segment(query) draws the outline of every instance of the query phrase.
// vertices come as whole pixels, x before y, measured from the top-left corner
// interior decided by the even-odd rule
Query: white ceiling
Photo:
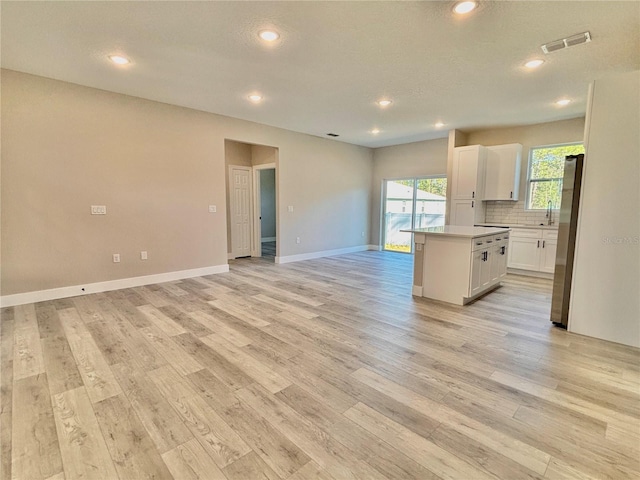
[[[1,1],[1,67],[321,136],[333,131],[341,136],[337,140],[372,147],[443,137],[450,128],[467,129],[528,124],[582,116],[586,109],[588,82],[611,73],[640,69],[640,2],[586,1],[484,1],[478,10],[463,18],[452,15],[453,2],[382,2],[374,1],[328,2],[301,1],[293,2],[92,2],[15,2]],[[541,44],[586,31],[590,32],[594,41],[544,56]],[[264,28],[273,28],[282,35],[275,45],[265,45],[256,34]],[[123,53],[134,61],[127,67],[116,67],[106,59],[107,54]],[[522,63],[537,56],[548,61],[536,71],[525,71]],[[261,92],[265,101],[257,105],[247,101],[247,94]],[[574,100],[568,107],[558,108],[553,102],[562,96]],[[392,98],[393,104],[384,110],[375,104],[382,97]],[[440,120],[447,124],[439,130],[433,125]],[[377,136],[369,133],[374,127],[382,130]]]

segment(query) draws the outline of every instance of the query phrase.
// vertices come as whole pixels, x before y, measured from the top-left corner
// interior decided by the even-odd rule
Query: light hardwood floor
[[[638,478],[640,474],[640,354],[638,350],[568,333],[549,324],[550,281],[510,276],[502,288],[463,308],[411,297],[411,256],[378,252],[362,253],[283,265],[264,260],[246,259],[231,262],[231,273],[3,309],[1,341],[2,392],[1,415],[1,479],[152,478],[249,480],[256,479],[352,479],[413,478],[417,479]]]

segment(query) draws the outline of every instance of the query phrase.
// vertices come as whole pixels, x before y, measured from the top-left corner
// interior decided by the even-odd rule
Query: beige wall
[[[251,145],[251,157],[252,165],[256,165],[273,164],[277,163],[277,149],[273,147],[266,146],[260,145]]]
[[[640,347],[640,179],[640,71],[594,81],[592,86],[590,108],[587,117],[586,139],[587,147],[584,166],[572,293],[569,315],[569,329],[574,332]]]
[[[381,224],[382,190],[383,180],[424,176],[447,175],[447,146],[449,141],[445,138],[439,139],[379,148],[375,149],[373,155],[373,172],[371,210],[371,227],[370,244],[380,245],[381,239]]]
[[[24,74],[2,70],[2,246],[2,295],[226,264],[225,139],[278,147],[279,233],[281,256],[356,246],[366,243],[359,233],[368,231],[372,153],[369,149],[239,120]],[[107,216],[90,216],[91,205],[107,205]],[[150,252],[148,261],[138,260],[141,249]],[[120,253],[123,260],[118,264],[112,263],[111,254]],[[209,203],[219,206],[216,214],[207,213]],[[295,205],[294,213],[287,213],[286,205]],[[302,244],[295,244],[295,236],[301,236]]]

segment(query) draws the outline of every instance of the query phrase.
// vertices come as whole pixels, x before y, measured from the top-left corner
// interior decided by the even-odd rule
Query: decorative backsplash
[[[525,201],[519,201],[515,202],[511,201],[487,201],[485,204],[485,222],[489,223],[493,222],[503,224],[527,224],[532,225],[547,224],[548,220],[546,216],[546,211],[530,210],[525,210]],[[559,210],[553,210],[552,215],[553,225],[557,225]]]

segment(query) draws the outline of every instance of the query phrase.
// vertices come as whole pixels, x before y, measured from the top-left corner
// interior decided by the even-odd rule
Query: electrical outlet
[[[365,233],[363,230],[361,233],[361,237],[363,237],[364,239]]]
[[[141,250],[140,255],[141,260],[147,260],[148,258],[148,256],[147,251],[142,251]]]
[[[209,213],[216,213],[217,211],[217,209],[216,205],[209,205],[208,209]]]
[[[296,244],[300,244],[301,242],[300,237],[296,237]]]
[[[92,205],[91,208],[91,215],[106,215],[106,206],[102,205]]]
[[[116,253],[114,254],[113,255],[113,262],[116,263],[120,263],[120,254]]]

